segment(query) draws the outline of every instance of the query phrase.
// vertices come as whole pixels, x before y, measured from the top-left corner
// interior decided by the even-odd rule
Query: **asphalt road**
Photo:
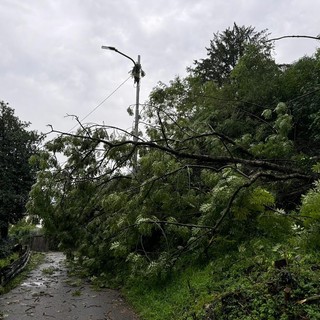
[[[67,319],[89,320],[137,320],[138,316],[133,311],[125,302],[118,291],[108,289],[104,289],[97,291],[93,290],[89,284],[68,277],[66,268],[64,262],[66,257],[61,253],[54,252],[52,253],[47,253],[46,261],[35,270],[31,272],[27,279],[18,287],[6,294],[0,296],[0,320],[15,320],[34,319],[39,320],[46,319],[69,320]]]

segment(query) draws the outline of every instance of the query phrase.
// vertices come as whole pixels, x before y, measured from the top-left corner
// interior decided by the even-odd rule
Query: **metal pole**
[[[139,104],[140,86],[140,82],[141,78],[146,74],[142,71],[141,66],[140,59],[140,55],[138,55],[138,59],[136,63],[130,56],[129,56],[118,50],[114,47],[108,46],[103,46],[100,48],[111,50],[116,52],[132,61],[134,65],[134,67],[132,71],[132,74],[134,78],[134,83],[136,83],[136,96],[135,117],[133,135],[133,141],[135,145],[135,149],[133,159],[133,169],[134,173],[137,172],[137,165],[138,155],[137,148],[136,144],[138,140],[139,130]]]
[[[136,142],[138,141],[139,129],[139,102],[140,88],[141,70],[140,55],[138,55],[138,59],[136,65],[140,66],[139,67],[139,69],[138,80],[136,86],[136,100],[135,113],[134,132],[134,137],[133,141]],[[135,148],[134,159],[134,170],[136,173],[137,169],[137,165],[138,155],[137,148]]]

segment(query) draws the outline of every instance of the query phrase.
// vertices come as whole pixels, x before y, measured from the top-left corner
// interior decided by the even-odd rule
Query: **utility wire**
[[[91,115],[94,112],[105,102],[118,90],[131,78],[131,75],[125,80],[115,89],[103,100],[90,112],[84,117],[79,121],[81,122]],[[69,133],[75,128],[79,125],[77,123],[75,126],[71,128],[68,132]]]

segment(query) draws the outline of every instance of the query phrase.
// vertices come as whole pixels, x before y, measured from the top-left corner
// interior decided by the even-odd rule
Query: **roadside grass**
[[[11,279],[7,285],[3,287],[0,286],[0,295],[8,292],[22,283],[27,277],[29,273],[42,263],[43,263],[45,259],[45,255],[42,253],[38,253],[32,252],[29,261],[27,265],[22,272],[15,277],[15,278]]]
[[[156,320],[165,319],[178,319],[182,316],[190,312],[191,308],[195,310],[210,300],[210,298],[206,287],[210,280],[210,266],[206,266],[203,270],[196,267],[189,267],[181,272],[174,273],[169,279],[162,283],[151,283],[146,279],[134,280],[124,289],[124,293],[127,299],[138,312],[142,319],[152,319]]]
[[[151,282],[147,279],[139,278],[128,281],[123,291],[126,298],[145,320],[175,319],[194,320],[216,319],[267,320],[297,320],[320,319],[320,252],[310,251],[296,246],[294,242],[276,243],[263,239],[255,239],[227,251],[213,251],[209,262],[201,264],[196,262],[188,264],[186,268],[181,267],[170,275],[166,281]],[[285,261],[285,265],[279,268],[275,267],[275,261]]]
[[[0,260],[0,269],[7,266],[11,264],[11,262],[17,259],[18,259],[19,255],[18,253],[12,253],[11,255],[5,258],[1,259]]]

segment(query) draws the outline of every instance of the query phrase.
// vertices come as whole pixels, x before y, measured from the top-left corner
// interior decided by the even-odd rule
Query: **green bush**
[[[5,258],[11,254],[12,242],[13,241],[2,239],[0,239],[0,259],[4,259]]]
[[[17,224],[11,226],[9,233],[10,238],[15,242],[18,243],[28,244],[29,243],[32,236],[33,235],[38,233],[39,231],[35,225],[28,222],[24,220],[20,220]]]

